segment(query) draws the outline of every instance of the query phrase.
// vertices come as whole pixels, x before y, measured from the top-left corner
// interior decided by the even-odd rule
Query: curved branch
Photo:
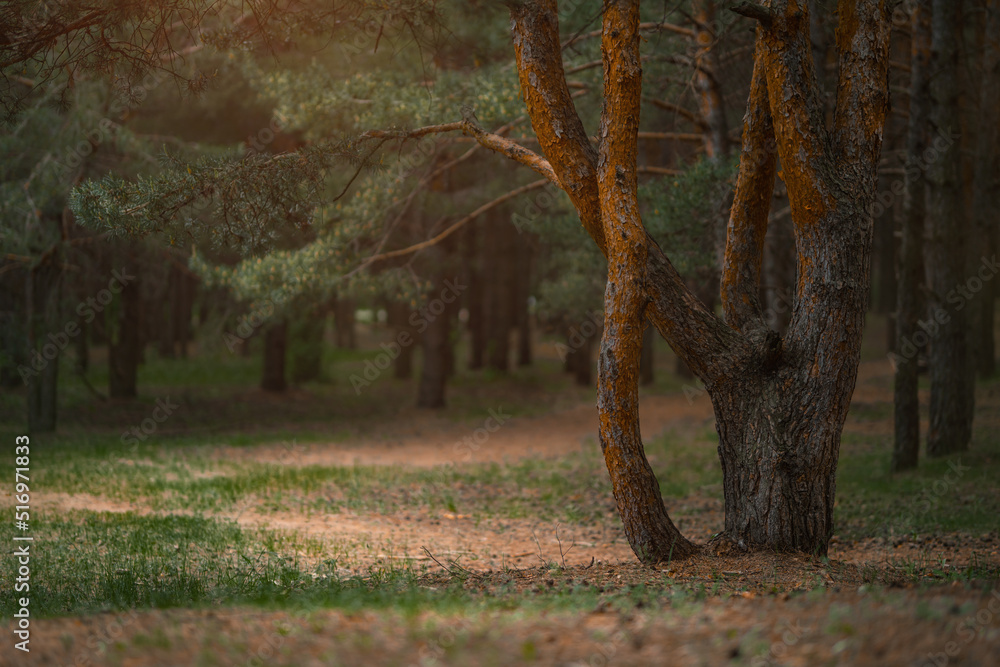
[[[374,255],[370,257],[361,265],[344,276],[348,277],[353,275],[375,262],[408,255],[438,244],[466,224],[492,209],[524,193],[546,186],[551,182],[546,179],[541,179],[515,189],[479,207],[459,220],[431,239],[403,248]]]

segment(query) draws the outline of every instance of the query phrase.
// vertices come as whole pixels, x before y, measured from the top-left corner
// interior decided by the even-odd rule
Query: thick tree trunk
[[[287,388],[286,373],[287,323],[282,319],[268,327],[264,337],[263,363],[261,389],[270,392],[284,392]]]
[[[137,373],[139,357],[139,331],[141,324],[139,279],[137,278],[124,286],[119,297],[119,305],[117,322],[112,324],[109,338],[108,353],[109,381],[109,395],[114,398],[134,398],[137,394]]]
[[[920,348],[915,341],[922,312],[923,238],[926,216],[926,186],[921,165],[927,145],[927,132],[929,120],[930,14],[930,0],[917,0],[912,10],[911,23],[911,76],[904,207],[899,254],[896,325],[894,396],[894,423],[895,435],[891,471],[896,472],[917,467],[920,441],[917,356]]]
[[[966,450],[970,442],[974,397],[974,379],[969,348],[966,308],[958,309],[948,300],[956,286],[965,283],[963,272],[966,256],[967,221],[961,186],[961,158],[959,142],[953,136],[959,131],[958,80],[960,76],[958,44],[960,6],[952,0],[933,0],[931,59],[934,75],[931,79],[931,124],[942,138],[950,138],[935,144],[942,146],[928,170],[929,214],[930,235],[926,251],[931,300],[927,316],[934,326],[928,359],[931,383],[930,416],[927,451],[929,456],[939,457]]]

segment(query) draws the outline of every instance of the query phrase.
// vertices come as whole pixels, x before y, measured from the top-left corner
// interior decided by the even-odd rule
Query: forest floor
[[[702,553],[690,559],[647,568],[638,564],[623,535],[600,456],[592,394],[581,388],[542,411],[530,409],[551,387],[545,383],[497,384],[478,404],[437,415],[402,407],[346,424],[334,437],[308,428],[205,436],[167,449],[150,442],[133,449],[82,439],[70,464],[44,467],[40,459],[66,445],[39,446],[33,511],[39,526],[32,583],[47,608],[32,624],[31,654],[15,651],[11,632],[0,648],[0,665],[635,665],[996,665],[1000,659],[1000,383],[979,386],[975,440],[969,455],[921,464],[920,471],[890,478],[884,470],[892,435],[891,369],[887,361],[863,362],[845,433],[838,484],[837,531],[826,558],[766,553]],[[685,535],[703,544],[724,525],[711,403],[695,385],[643,393],[640,407],[643,436],[670,513]],[[281,414],[310,402],[309,391],[296,390],[281,398],[245,391],[237,399],[245,413]],[[74,415],[91,430],[142,420],[143,407],[121,406],[112,417],[96,409]],[[181,401],[184,410],[217,415],[234,397],[222,394],[217,400]],[[14,569],[3,568],[4,590]]]

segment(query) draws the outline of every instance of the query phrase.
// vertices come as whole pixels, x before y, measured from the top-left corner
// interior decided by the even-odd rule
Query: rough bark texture
[[[964,199],[961,189],[961,159],[959,141],[941,141],[941,149],[928,170],[929,207],[928,212],[930,233],[925,253],[928,269],[930,299],[928,316],[938,325],[937,334],[932,333],[928,361],[931,384],[930,415],[927,450],[929,456],[944,456],[967,449],[971,436],[972,410],[974,403],[974,385],[968,341],[966,308],[959,309],[947,298],[957,285],[966,283],[964,274],[966,225]],[[952,0],[933,0],[931,26],[932,37],[931,54],[933,76],[930,83],[931,103],[931,129],[937,136],[954,136],[959,130],[958,88],[959,70],[958,36],[959,32],[959,5]]]
[[[612,482],[612,486],[628,542],[640,561],[653,563],[688,556],[695,547],[679,532],[667,514],[655,476],[645,456],[639,429],[638,400],[638,373],[646,304],[642,273],[635,270],[647,261],[646,235],[638,212],[636,157],[642,74],[638,48],[639,0],[622,0],[605,4],[602,43],[605,103],[601,121],[598,178],[601,211],[608,254],[608,279],[605,297],[605,327],[600,347],[598,389],[599,439]]]
[[[894,422],[895,436],[891,470],[895,472],[917,467],[920,442],[917,359],[918,347],[915,343],[919,320],[923,312],[921,295],[923,267],[923,237],[926,218],[926,185],[920,165],[927,145],[929,116],[930,18],[930,0],[918,0],[914,5],[911,16],[911,79],[903,219],[899,255],[897,299],[894,394]]]
[[[512,6],[512,30],[522,89],[541,148],[588,231],[610,262],[599,377],[600,438],[627,538],[638,557],[645,562],[681,557],[695,550],[669,520],[639,438],[637,406],[638,365],[645,315],[705,385],[715,405],[726,500],[726,538],[744,546],[825,553],[832,530],[835,473],[842,428],[856,376],[868,292],[872,228],[870,213],[887,102],[889,16],[886,0],[843,0],[839,7],[838,49],[840,56],[837,109],[831,131],[826,128],[811,63],[808,9],[798,2],[777,1],[757,16],[768,25],[759,29],[754,86],[744,134],[744,153],[727,248],[722,290],[726,322],[717,317],[687,288],[661,249],[643,230],[635,200],[635,154],[641,80],[637,32],[638,2],[605,2],[603,40],[605,101],[597,160],[569,98],[562,69],[555,2],[538,0]],[[795,305],[785,338],[766,327],[759,301],[761,251],[774,176],[776,148],[789,192],[798,258]],[[768,142],[768,116],[773,122],[774,143]]]
[[[420,333],[422,346],[423,362],[418,389],[417,408],[441,408],[445,406],[445,391],[448,374],[448,353],[450,329],[449,309],[445,308],[442,312],[436,314],[429,313],[419,321],[418,329],[423,328]],[[440,247],[433,247],[428,252],[427,261],[431,266],[440,267],[444,261],[445,253]],[[439,269],[434,279],[432,294],[439,294],[446,290],[445,277]]]

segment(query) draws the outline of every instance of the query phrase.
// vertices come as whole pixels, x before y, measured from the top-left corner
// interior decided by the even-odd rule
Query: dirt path
[[[469,425],[458,425],[424,411],[407,411],[393,423],[374,426],[372,433],[344,442],[299,444],[292,450],[280,444],[251,447],[219,447],[216,457],[226,460],[250,460],[269,463],[277,461],[294,465],[396,465],[424,467],[463,463],[509,463],[528,458],[557,458],[571,455],[589,447],[596,447],[597,417],[595,405],[588,403],[557,412],[535,417],[519,417],[505,412],[502,405],[484,412],[482,422]],[[647,395],[640,398],[641,427],[643,438],[650,439],[666,429],[706,424],[713,418],[712,405],[706,393],[692,393],[690,400],[683,395]]]

